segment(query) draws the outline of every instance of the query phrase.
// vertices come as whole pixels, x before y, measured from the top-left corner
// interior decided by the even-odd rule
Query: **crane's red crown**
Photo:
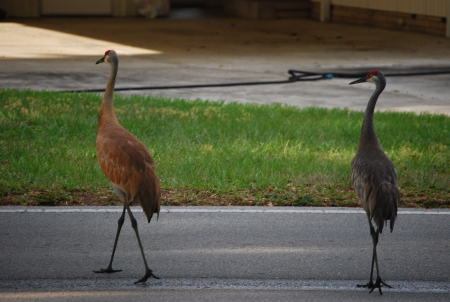
[[[111,50],[106,50],[108,51],[105,51],[104,56],[105,54],[105,56],[110,54]]]
[[[379,71],[380,70],[373,70],[370,72],[369,73],[367,76],[367,79],[369,79],[374,76],[376,76]]]

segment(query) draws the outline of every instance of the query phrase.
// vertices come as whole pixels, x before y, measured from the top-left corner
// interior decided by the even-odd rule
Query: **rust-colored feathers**
[[[115,76],[114,71],[117,72],[117,58],[106,60],[112,64],[116,64],[112,69],[112,73],[108,83],[100,110],[98,134],[96,144],[96,149],[99,163],[104,173],[112,183],[115,188],[120,190],[122,194],[119,195],[125,203],[140,202],[149,223],[154,213],[159,215],[160,205],[160,187],[159,180],[156,174],[154,162],[146,147],[132,134],[120,125],[115,115],[112,103],[112,95],[114,87]],[[115,52],[111,51],[108,55],[115,55]]]
[[[152,158],[144,145],[134,136],[119,125],[112,125],[104,126],[100,124],[97,140],[97,154],[101,168],[111,182],[127,194],[128,199],[123,202],[128,202],[139,201],[149,221],[155,213],[159,214],[159,204],[160,194],[159,181],[156,175],[154,163]]]

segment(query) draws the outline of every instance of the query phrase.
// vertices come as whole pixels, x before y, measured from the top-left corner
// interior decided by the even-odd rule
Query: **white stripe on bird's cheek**
[[[375,77],[377,76],[373,76],[369,78],[365,81],[372,83],[375,83],[379,80]]]

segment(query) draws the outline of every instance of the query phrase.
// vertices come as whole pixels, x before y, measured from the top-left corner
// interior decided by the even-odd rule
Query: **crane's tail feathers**
[[[150,169],[150,172],[146,178],[141,184],[138,191],[138,197],[144,212],[147,218],[148,222],[150,222],[155,212],[157,215],[157,219],[159,218],[160,206],[160,187],[159,180],[156,175],[153,169]]]
[[[397,186],[388,182],[382,182],[377,192],[377,207],[378,215],[375,215],[379,218],[377,222],[378,227],[381,234],[383,227],[383,225],[387,223],[388,219],[390,222],[390,230],[392,233],[397,215],[398,204],[400,195]]]

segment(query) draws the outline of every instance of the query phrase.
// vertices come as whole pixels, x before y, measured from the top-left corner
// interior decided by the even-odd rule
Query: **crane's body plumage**
[[[397,186],[396,172],[393,164],[380,148],[367,152],[359,151],[352,161],[352,180],[353,186],[360,200],[362,206],[366,212],[370,220],[375,222],[378,229],[382,232],[385,221],[390,220],[390,230],[393,230],[397,212],[397,206],[399,198],[399,192]]]
[[[378,262],[376,248],[378,243],[379,233],[381,233],[386,222],[390,220],[390,229],[392,233],[396,218],[398,205],[400,195],[397,183],[397,176],[394,165],[384,152],[379,142],[373,126],[373,119],[375,106],[379,96],[384,89],[386,84],[383,74],[376,69],[364,77],[350,83],[351,84],[366,82],[371,82],[375,84],[376,88],[367,105],[361,131],[359,147],[357,152],[351,163],[352,171],[352,183],[354,188],[367,215],[368,220],[373,243],[372,260],[370,279],[368,283],[360,286],[367,287],[372,291],[377,287],[382,294],[381,285],[389,286],[379,276]],[[375,283],[373,283],[373,274],[374,264],[376,264],[377,274],[377,278]]]
[[[104,173],[111,182],[122,201],[128,203],[135,202],[139,202],[143,209],[148,221],[150,221],[154,213],[159,214],[159,203],[160,195],[159,182],[155,172],[155,167],[154,162],[150,154],[145,147],[135,136],[130,133],[119,124],[103,124],[100,116],[99,132],[97,138],[96,146],[99,163]]]
[[[136,235],[145,266],[145,276],[135,283],[145,282],[150,277],[156,277],[148,266],[143,249],[137,226],[137,222],[129,206],[134,202],[140,202],[149,223],[154,213],[159,215],[160,205],[160,187],[159,180],[156,174],[154,161],[146,147],[136,137],[121,126],[116,116],[113,103],[113,96],[116,76],[118,71],[118,57],[114,50],[108,50],[102,58],[98,60],[96,64],[105,62],[110,63],[111,70],[101,105],[99,117],[98,132],[96,143],[96,150],[99,163],[104,173],[112,184],[114,190],[124,204],[122,214],[119,219],[113,250],[108,267],[94,272],[99,273],[113,273],[121,270],[112,270],[112,264],[119,236],[127,211]]]

